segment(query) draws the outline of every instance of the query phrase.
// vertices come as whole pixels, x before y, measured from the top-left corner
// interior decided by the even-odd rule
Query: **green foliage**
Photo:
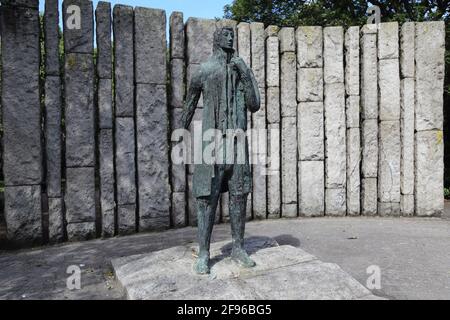
[[[444,195],[445,199],[446,199],[450,200],[450,189],[448,188],[444,188]]]

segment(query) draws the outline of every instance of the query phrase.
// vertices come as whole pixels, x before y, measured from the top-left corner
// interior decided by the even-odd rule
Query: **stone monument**
[[[213,54],[199,69],[193,76],[188,91],[182,119],[185,129],[189,128],[201,94],[204,102],[202,125],[202,137],[208,129],[219,133],[220,141],[227,140],[227,148],[217,148],[215,152],[217,157],[213,162],[202,159],[202,163],[196,163],[194,167],[193,188],[193,193],[196,199],[198,222],[199,255],[194,267],[195,271],[199,274],[209,273],[210,247],[211,235],[214,223],[216,210],[221,193],[230,192],[229,208],[232,236],[232,259],[244,267],[254,267],[255,263],[248,255],[243,246],[244,239],[247,197],[252,188],[252,181],[248,151],[248,142],[245,135],[240,146],[236,144],[234,136],[236,132],[245,133],[247,129],[247,109],[254,113],[260,109],[260,97],[257,83],[252,71],[241,58],[236,55],[233,47],[234,39],[234,29],[227,27],[217,28],[214,34]],[[238,147],[243,147],[243,156],[239,157]],[[233,149],[230,153],[228,146],[231,138]],[[205,151],[206,143],[202,142],[202,150]],[[219,160],[226,159],[225,163]]]

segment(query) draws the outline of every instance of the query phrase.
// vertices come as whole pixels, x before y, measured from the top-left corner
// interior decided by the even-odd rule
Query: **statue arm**
[[[202,91],[201,78],[202,78],[201,73],[201,69],[193,75],[189,89],[187,94],[184,108],[182,116],[182,123],[185,129],[188,129],[190,125],[196,109]]]
[[[249,68],[247,68],[247,72],[241,73],[241,78],[244,85],[245,99],[245,104],[247,108],[253,113],[257,112],[260,108],[260,95],[257,83],[252,70]]]

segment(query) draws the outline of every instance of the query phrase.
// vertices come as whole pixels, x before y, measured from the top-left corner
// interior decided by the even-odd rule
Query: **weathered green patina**
[[[247,129],[247,109],[254,113],[260,109],[260,97],[257,83],[252,71],[240,57],[236,56],[233,48],[234,32],[232,28],[220,28],[214,34],[214,41],[213,54],[199,69],[193,76],[189,88],[182,120],[185,128],[190,126],[196,108],[201,95],[203,94],[203,108],[202,133],[212,129],[219,130],[223,137],[231,130],[239,130],[244,133]],[[193,182],[193,194],[196,198],[197,204],[199,251],[199,257],[195,268],[196,272],[201,274],[209,272],[209,250],[211,234],[214,222],[214,218],[220,194],[229,191],[230,195],[230,217],[233,241],[233,248],[232,257],[246,267],[251,267],[255,265],[243,248],[243,242],[245,227],[246,198],[252,187],[247,139],[245,137],[245,159],[244,163],[223,164],[205,162],[203,158],[201,163],[195,164]],[[203,152],[210,142],[205,140],[202,144]],[[233,162],[236,158],[237,148],[234,148]]]

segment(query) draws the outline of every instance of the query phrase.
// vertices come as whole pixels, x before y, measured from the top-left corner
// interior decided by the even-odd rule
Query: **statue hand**
[[[237,70],[241,75],[246,74],[248,68],[247,67],[243,59],[239,57],[235,57],[231,59],[230,64],[237,69]]]

